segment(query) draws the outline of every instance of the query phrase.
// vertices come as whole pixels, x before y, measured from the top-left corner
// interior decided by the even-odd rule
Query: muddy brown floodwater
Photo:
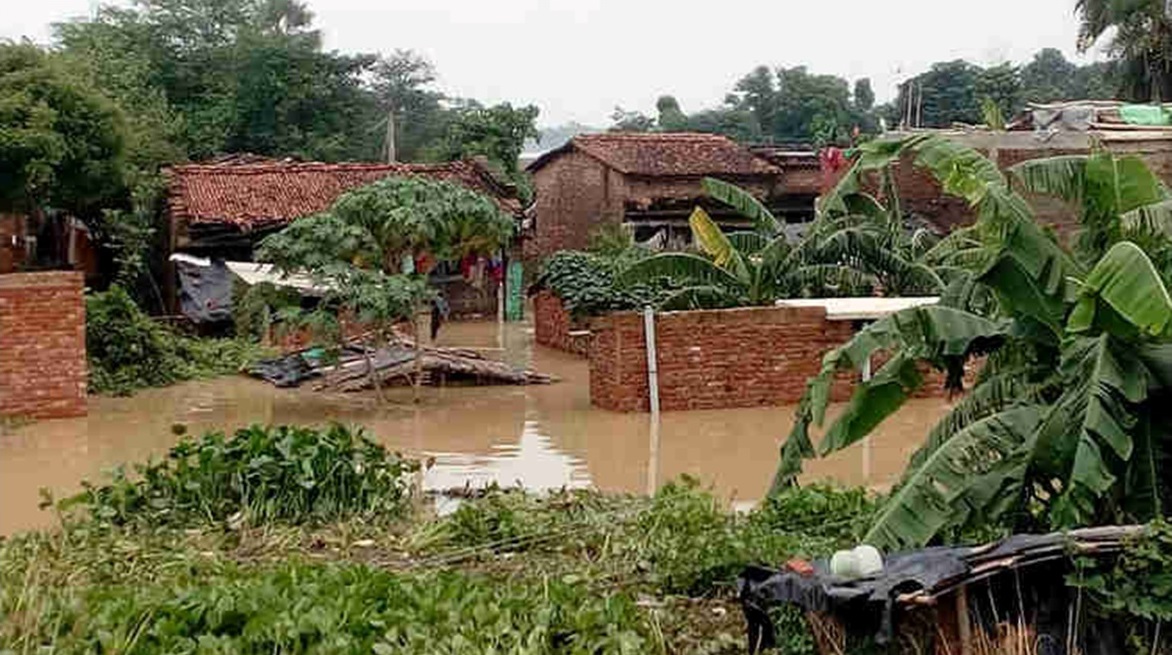
[[[792,425],[792,406],[663,413],[657,435],[647,414],[619,414],[590,407],[586,360],[533,345],[530,326],[510,323],[501,333],[493,322],[448,324],[440,334],[439,344],[482,348],[488,354],[559,376],[562,381],[553,385],[525,387],[425,388],[422,404],[412,404],[409,390],[394,390],[384,406],[368,394],[328,395],[303,389],[281,389],[243,377],[226,377],[143,391],[130,398],[92,397],[87,418],[44,421],[0,429],[0,535],[53,523],[53,516],[38,509],[39,490],[46,487],[58,497],[78,491],[81,480],[100,480],[105,471],[120,464],[163,455],[176,439],[170,427],[178,422],[197,434],[209,429],[229,430],[250,424],[342,422],[361,425],[389,447],[414,456],[434,458],[434,464],[424,475],[424,488],[441,489],[494,482],[538,489],[588,485],[606,491],[646,492],[682,474],[694,475],[729,502],[744,507],[764,495],[776,465],[778,446]],[[846,484],[885,488],[893,482],[927,430],[948,409],[945,400],[913,400],[865,442],[807,466],[805,480],[832,479]]]

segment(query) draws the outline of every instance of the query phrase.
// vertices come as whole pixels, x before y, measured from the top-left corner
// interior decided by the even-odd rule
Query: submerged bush
[[[385,518],[402,516],[409,499],[409,474],[418,468],[415,462],[404,459],[367,438],[362,431],[335,425],[325,429],[292,426],[244,428],[228,439],[223,433],[210,432],[200,439],[182,439],[162,462],[137,465],[133,479],[121,468],[107,485],[96,486],[86,483],[84,492],[63,502],[64,508],[81,507],[99,522],[117,523],[176,524],[200,521],[234,521],[256,523],[279,521],[298,523],[356,517]]]
[[[242,366],[256,358],[260,347],[242,340],[193,338],[179,334],[170,328],[153,320],[137,306],[126,291],[114,285],[106,292],[90,294],[86,301],[86,340],[89,369],[89,388],[91,392],[127,395],[137,389],[169,385],[184,380],[238,372]]]

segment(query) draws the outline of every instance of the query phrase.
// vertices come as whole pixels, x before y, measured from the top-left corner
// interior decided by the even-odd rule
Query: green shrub
[[[181,524],[205,520],[262,523],[268,521],[304,522],[333,520],[357,516],[382,519],[402,516],[409,500],[409,475],[418,465],[391,453],[359,432],[337,424],[325,429],[289,426],[269,428],[256,426],[238,430],[230,439],[215,431],[197,439],[182,439],[161,462],[138,465],[133,480],[120,468],[108,484],[97,486],[86,483],[84,492],[63,502],[64,508],[82,507],[97,521],[110,523]]]
[[[656,304],[665,291],[666,286],[645,284],[631,285],[620,285],[616,280],[618,273],[631,263],[647,256],[648,252],[638,247],[607,255],[577,251],[562,251],[554,254],[545,262],[535,285],[547,289],[561,299],[567,311],[576,316],[592,316],[612,311],[637,309],[649,304]]]
[[[168,327],[153,320],[137,306],[126,291],[116,285],[105,292],[91,294],[86,301],[86,339],[89,370],[89,388],[91,392],[126,396],[137,389],[170,385],[183,380],[234,373],[260,354],[259,347],[247,341],[230,339],[199,339],[178,334]]]

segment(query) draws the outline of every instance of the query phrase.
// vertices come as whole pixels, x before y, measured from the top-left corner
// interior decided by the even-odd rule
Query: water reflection
[[[145,391],[131,398],[93,398],[87,418],[37,422],[0,432],[0,534],[51,523],[51,515],[37,510],[38,490],[44,486],[59,496],[77,491],[81,479],[97,480],[108,467],[162,455],[175,440],[170,426],[180,422],[196,433],[209,429],[230,430],[253,423],[324,423],[338,421],[362,425],[391,449],[436,460],[422,478],[425,489],[443,489],[494,482],[540,489],[574,486],[643,493],[685,473],[697,477],[740,507],[764,494],[776,466],[778,445],[792,423],[792,407],[664,413],[657,424],[646,414],[617,414],[590,407],[586,361],[531,345],[531,331],[524,325],[510,325],[499,335],[495,323],[466,323],[449,325],[441,335],[440,343],[484,349],[485,353],[560,376],[563,382],[548,386],[426,389],[422,404],[412,404],[410,390],[392,390],[384,406],[369,395],[324,394],[305,390],[283,390],[239,376]],[[940,400],[916,400],[891,419],[868,442],[808,465],[805,479],[832,478],[846,483],[885,487],[894,480],[928,428],[948,407]]]

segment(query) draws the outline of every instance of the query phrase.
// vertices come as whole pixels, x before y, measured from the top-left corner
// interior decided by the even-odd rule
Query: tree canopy
[[[394,115],[397,159],[404,160],[434,160],[475,154],[487,156],[506,172],[515,170],[516,156],[525,138],[535,134],[536,107],[481,106],[474,101],[448,98],[433,88],[436,73],[430,63],[411,51],[396,50],[389,54],[347,54],[324,50],[310,10],[299,0],[143,0],[130,7],[102,5],[93,19],[56,24],[55,38],[59,54],[125,107],[144,141],[173,144],[174,148],[155,147],[154,164],[237,152],[328,161],[383,159],[386,152],[387,116]]]
[[[1079,48],[1085,51],[1108,35],[1107,49],[1118,65],[1122,93],[1134,101],[1168,101],[1172,96],[1172,16],[1166,3],[1161,0],[1135,0],[1124,2],[1113,0],[1077,0],[1076,7],[1080,20]]]
[[[66,210],[80,217],[93,219],[99,216],[101,206],[121,201],[126,191],[123,167],[127,140],[125,123],[118,108],[83,80],[71,75],[32,45],[0,45],[0,210],[29,212],[53,207]]]

